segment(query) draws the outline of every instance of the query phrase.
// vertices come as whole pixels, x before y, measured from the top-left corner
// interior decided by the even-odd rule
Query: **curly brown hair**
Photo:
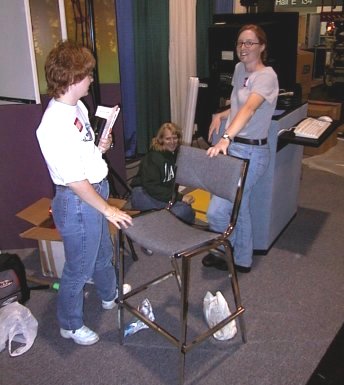
[[[165,131],[168,130],[173,134],[171,135],[176,135],[178,139],[178,144],[177,148],[181,145],[182,141],[182,132],[180,127],[175,124],[170,122],[165,122],[167,123],[162,124],[159,129],[156,135],[152,140],[150,148],[156,151],[162,151],[164,150],[163,143],[163,139],[165,135]]]
[[[47,91],[49,96],[57,98],[64,94],[70,85],[75,84],[79,82],[92,73],[96,63],[93,55],[89,49],[80,45],[75,42],[67,40],[68,41],[61,41],[49,53],[45,63],[45,73],[47,84]]]

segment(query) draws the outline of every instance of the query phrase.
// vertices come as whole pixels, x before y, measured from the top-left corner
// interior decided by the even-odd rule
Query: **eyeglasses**
[[[237,41],[236,46],[240,48],[241,48],[243,44],[245,48],[250,48],[254,45],[260,45],[260,43],[259,42],[245,41]]]

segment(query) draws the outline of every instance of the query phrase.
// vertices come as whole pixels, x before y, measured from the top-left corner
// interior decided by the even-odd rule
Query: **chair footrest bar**
[[[139,286],[135,288],[134,288],[129,292],[123,296],[123,299],[127,299],[145,290],[149,287],[159,283],[173,276],[175,276],[175,271],[172,270],[158,277]]]
[[[150,320],[144,316],[134,307],[129,304],[124,302],[120,305],[122,306],[131,313],[143,322],[148,326],[163,336],[168,340],[174,345],[179,348],[179,340],[162,327],[158,324],[155,322]]]
[[[189,352],[192,348],[196,346],[211,336],[227,324],[235,319],[242,314],[245,310],[243,307],[239,307],[237,311],[233,312],[230,316],[226,318],[212,328],[203,333],[196,338],[192,341],[184,345],[184,347],[185,353]]]
[[[212,328],[203,333],[189,343],[184,343],[181,350],[184,354],[188,352],[203,341],[211,336],[227,324],[235,319],[242,314],[246,310],[241,306],[237,311],[233,313],[218,324]],[[155,322],[150,320],[144,316],[134,307],[125,302],[120,305],[127,310],[143,322],[148,326],[163,336],[174,345],[178,348],[180,347],[180,340],[174,336],[165,329]]]

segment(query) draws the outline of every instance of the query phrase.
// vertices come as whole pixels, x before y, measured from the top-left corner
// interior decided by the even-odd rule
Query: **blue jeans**
[[[56,186],[56,193],[52,203],[52,211],[55,224],[63,240],[65,253],[65,262],[60,283],[57,301],[57,316],[61,328],[71,330],[78,329],[83,326],[83,305],[84,295],[83,290],[87,281],[93,278],[99,297],[103,300],[109,301],[115,298],[117,283],[115,269],[112,263],[113,255],[113,247],[106,218],[98,211],[83,201],[68,187]],[[93,185],[96,190],[104,199],[108,199],[109,187],[107,180]]]
[[[156,199],[150,196],[141,186],[138,186],[133,188],[131,195],[131,202],[132,208],[142,211],[146,211],[154,209],[162,209],[167,207],[167,203]],[[182,220],[188,223],[194,223],[195,219],[195,213],[191,206],[186,203],[182,201],[176,201],[172,207],[171,210],[174,214]]]
[[[249,167],[238,217],[237,223],[235,229],[229,239],[233,247],[233,251],[235,263],[241,266],[250,267],[252,263],[253,245],[252,223],[250,209],[250,198],[252,189],[259,179],[264,173],[269,165],[270,153],[268,144],[261,146],[250,145],[234,142],[229,145],[229,154],[237,157],[250,159]],[[207,212],[207,216],[210,230],[221,233],[225,231],[228,225],[232,209],[232,202],[216,196],[212,196]]]

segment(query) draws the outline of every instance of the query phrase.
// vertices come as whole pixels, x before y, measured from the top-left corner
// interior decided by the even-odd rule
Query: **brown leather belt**
[[[261,139],[250,139],[239,137],[234,137],[233,141],[236,142],[251,145],[255,145],[259,146],[267,144],[267,138]]]

